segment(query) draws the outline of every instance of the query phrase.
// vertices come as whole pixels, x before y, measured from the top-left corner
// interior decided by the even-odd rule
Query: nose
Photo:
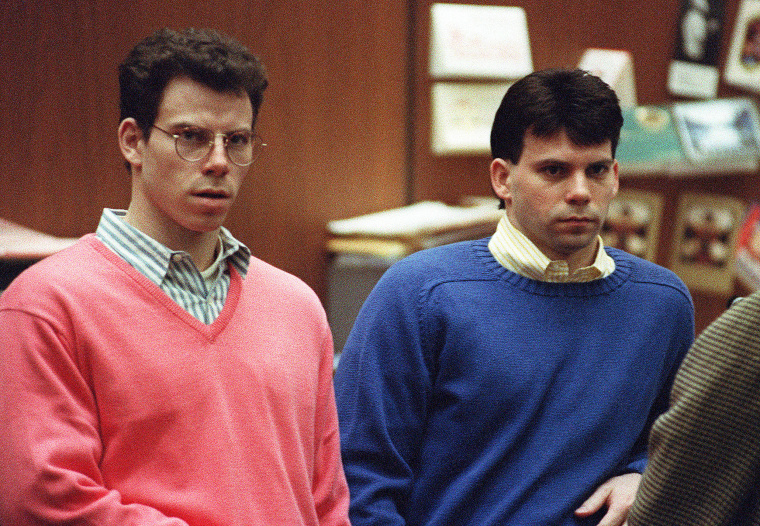
[[[568,178],[568,186],[566,194],[566,201],[573,204],[587,204],[590,200],[590,191],[588,178],[583,170],[578,170]]]
[[[205,163],[204,164],[204,173],[209,175],[224,176],[229,170],[229,159],[227,155],[224,135],[219,134],[215,137]]]

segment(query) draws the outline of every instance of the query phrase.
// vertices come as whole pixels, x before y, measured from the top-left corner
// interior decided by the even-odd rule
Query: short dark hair
[[[120,103],[120,121],[130,117],[135,119],[139,127],[147,137],[156,117],[163,93],[168,83],[175,78],[186,77],[220,92],[247,93],[252,104],[254,125],[263,99],[263,93],[268,84],[265,68],[259,59],[240,43],[221,33],[210,29],[189,29],[178,31],[164,28],[141,40],[132,50],[119,67]]]
[[[530,74],[513,84],[507,91],[496,113],[490,137],[492,156],[518,163],[523,150],[526,131],[539,138],[547,138],[563,130],[574,144],[582,146],[598,145],[610,140],[614,157],[623,122],[623,118],[616,93],[601,79],[583,70],[547,69]]]

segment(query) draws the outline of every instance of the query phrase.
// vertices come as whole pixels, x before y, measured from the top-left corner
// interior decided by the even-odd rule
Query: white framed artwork
[[[728,98],[707,101],[675,103],[672,109],[677,128],[687,157],[694,162],[716,160],[756,159],[760,153],[760,128],[757,109],[753,101],[748,98]]]
[[[431,7],[430,58],[429,70],[432,78],[474,78],[515,79],[532,72],[533,68],[525,9],[518,7],[435,3]]]
[[[511,84],[502,82],[492,83],[437,82],[433,85],[431,91],[431,149],[435,155],[458,154],[467,154],[471,155],[488,154],[490,150],[490,134],[496,112],[506,91]]]

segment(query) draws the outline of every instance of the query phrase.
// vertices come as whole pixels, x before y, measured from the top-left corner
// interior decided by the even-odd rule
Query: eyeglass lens
[[[204,158],[213,148],[216,136],[211,130],[200,128],[186,128],[176,133],[176,149],[179,156],[188,161],[193,162]],[[232,163],[242,166],[248,166],[257,158],[264,146],[261,138],[257,135],[247,131],[241,131],[222,135],[227,155]]]

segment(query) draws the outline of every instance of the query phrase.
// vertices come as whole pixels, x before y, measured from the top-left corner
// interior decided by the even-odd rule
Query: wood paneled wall
[[[0,59],[5,71],[0,98],[1,216],[55,235],[74,236],[94,231],[102,207],[127,207],[130,182],[117,150],[117,64],[138,39],[160,27],[214,27],[233,35],[259,54],[269,69],[270,81],[258,127],[271,147],[253,168],[227,226],[262,258],[301,277],[325,297],[324,222],[429,198],[455,202],[463,194],[490,194],[487,173],[489,157],[435,157],[430,152],[429,80],[427,70],[430,0],[373,3],[356,0],[253,0],[246,2],[217,2],[137,0],[118,3],[102,0],[0,1]],[[623,48],[632,51],[640,104],[672,102],[666,88],[666,70],[674,49],[679,0],[655,0],[645,3],[591,0],[517,0],[506,2],[471,0],[475,3],[519,5],[526,9],[535,68],[576,65],[585,47]],[[686,188],[760,200],[757,173],[675,180],[664,176],[624,179],[623,186],[661,190],[671,205]],[[725,298],[695,294],[698,330],[723,310]],[[660,263],[668,264],[674,207],[669,205],[660,241]],[[739,0],[726,0],[723,58],[726,52]],[[720,96],[741,93],[721,84]]]
[[[117,66],[132,46],[142,37],[161,27],[212,27],[233,35],[261,56],[271,77],[258,126],[269,146],[262,159],[253,166],[227,226],[261,258],[298,275],[319,292],[324,294],[324,224],[328,220],[405,204],[407,161],[405,118],[407,105],[407,5],[403,2],[369,3],[357,0],[253,0],[245,2],[150,1],[114,2],[106,0],[4,0],[0,5],[0,57],[5,73],[0,98],[0,155],[2,159],[0,216],[55,235],[78,236],[94,230],[103,207],[127,207],[129,196],[129,178],[117,150],[118,100]]]

